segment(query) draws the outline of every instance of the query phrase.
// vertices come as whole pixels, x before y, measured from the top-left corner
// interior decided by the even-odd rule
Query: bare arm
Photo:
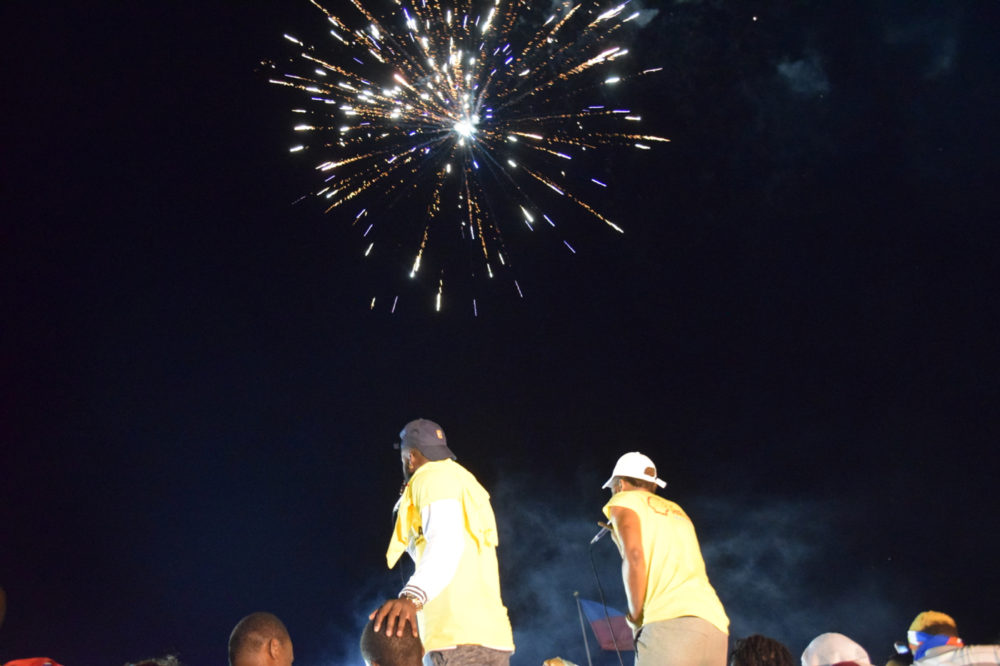
[[[636,513],[630,509],[619,506],[610,507],[610,519],[620,540],[622,551],[622,574],[629,606],[628,611],[629,619],[636,625],[642,625],[642,610],[644,605],[647,581],[647,571],[642,543],[640,522]]]

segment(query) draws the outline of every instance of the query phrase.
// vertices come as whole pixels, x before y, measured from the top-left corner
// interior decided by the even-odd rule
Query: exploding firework
[[[628,2],[606,7],[564,3],[542,16],[525,0],[494,0],[478,7],[472,1],[396,0],[381,14],[356,0],[350,0],[349,19],[336,15],[315,0],[309,1],[326,16],[331,44],[320,48],[285,34],[299,50],[295,70],[270,79],[272,83],[293,88],[304,96],[294,129],[303,140],[290,151],[311,156],[319,178],[313,195],[323,200],[327,212],[342,210],[361,236],[364,256],[388,255],[409,279],[432,286],[434,307],[440,311],[446,283],[464,279],[507,279],[518,295],[524,295],[511,270],[505,239],[514,228],[530,232],[541,226],[558,236],[557,220],[587,218],[616,233],[624,230],[594,203],[607,185],[594,173],[593,150],[630,147],[643,150],[668,139],[640,133],[638,113],[603,102],[607,86],[621,85],[659,70],[629,66],[628,49],[611,43],[640,12],[628,12]],[[399,291],[381,298],[391,312],[396,310]],[[560,239],[570,253],[576,251],[564,235]],[[411,202],[400,212],[395,203]],[[472,312],[479,312],[473,295]]]

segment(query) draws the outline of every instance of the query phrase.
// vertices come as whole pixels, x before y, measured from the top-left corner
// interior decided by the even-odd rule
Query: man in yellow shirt
[[[402,635],[408,622],[413,635],[417,635],[417,626],[429,661],[436,666],[508,666],[514,646],[510,622],[501,598],[496,550],[498,543],[496,524],[488,493],[468,470],[457,463],[440,426],[426,419],[418,419],[407,424],[400,433],[400,450],[406,484],[396,508],[396,523],[387,553],[387,565],[392,568],[404,552],[409,552],[417,567],[396,599],[388,601],[370,615],[375,633],[385,624],[385,631]]]
[[[622,572],[628,603],[627,620],[636,633],[636,666],[726,666],[729,620],[708,578],[693,524],[679,505],[654,494],[657,487],[663,488],[667,484],[657,477],[655,465],[648,457],[638,452],[629,452],[619,459],[610,478],[602,487],[611,489],[612,497],[602,510],[611,522],[613,537],[623,558]]]

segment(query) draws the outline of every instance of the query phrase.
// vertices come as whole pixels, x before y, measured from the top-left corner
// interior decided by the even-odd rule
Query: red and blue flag
[[[597,602],[579,598],[578,602],[597,639],[599,646],[604,650],[616,650],[616,644],[619,651],[631,651],[635,650],[632,630],[627,623],[623,613],[608,606],[606,615],[604,606]]]

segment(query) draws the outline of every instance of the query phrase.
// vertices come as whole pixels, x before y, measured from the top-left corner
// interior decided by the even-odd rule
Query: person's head
[[[401,451],[404,478],[408,480],[413,473],[423,464],[427,462],[456,458],[455,454],[449,449],[443,429],[435,422],[425,419],[416,419],[406,424],[399,433],[400,441],[394,446]]]
[[[257,612],[245,617],[237,623],[230,636],[228,650],[230,666],[291,666],[294,660],[293,645],[285,625],[273,613]]]
[[[853,664],[857,666],[872,666],[867,652],[857,643],[843,634],[832,632],[819,635],[811,641],[801,655],[801,666],[829,666]]]
[[[729,666],[795,666],[794,658],[788,648],[777,640],[759,634],[755,634],[745,638],[737,640],[730,657]]]
[[[812,640],[802,653],[802,666],[829,666],[853,664],[857,666],[872,666],[872,662],[864,648],[859,645],[843,634],[831,633],[821,634]]]
[[[927,651],[934,648],[947,646],[958,647],[962,646],[964,642],[958,636],[957,626],[953,618],[944,613],[933,611],[925,611],[918,614],[911,624],[907,633],[907,642],[915,661],[924,657]]]
[[[655,492],[657,487],[662,488],[666,487],[666,482],[657,477],[655,466],[650,458],[639,452],[631,452],[623,455],[618,459],[611,476],[602,487],[610,489],[613,494],[627,490],[640,489]]]
[[[407,631],[400,637],[386,632],[375,632],[373,628],[374,620],[370,620],[364,628],[360,641],[360,648],[363,659],[368,666],[421,666],[424,653],[423,647],[418,637],[413,636],[411,632]]]
[[[181,663],[175,655],[168,655],[163,657],[145,659],[135,662],[130,662],[125,666],[181,666]]]

